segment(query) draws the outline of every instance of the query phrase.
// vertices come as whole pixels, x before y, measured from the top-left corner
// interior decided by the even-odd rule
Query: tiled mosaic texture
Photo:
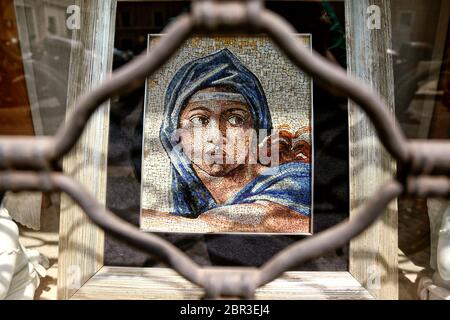
[[[192,37],[181,48],[160,70],[147,80],[144,122],[141,204],[142,209],[151,209],[163,212],[171,212],[172,202],[170,190],[171,186],[170,161],[159,139],[159,132],[163,118],[164,96],[168,84],[178,69],[189,62],[225,48],[227,48],[242,61],[244,65],[256,75],[263,86],[271,113],[274,128],[289,126],[291,131],[295,132],[298,128],[311,126],[312,94],[312,82],[310,78],[290,62],[275,46],[270,39],[264,36],[244,37],[220,36],[222,37]],[[178,232],[215,232],[221,230],[212,230],[202,222],[188,221],[184,224],[173,223],[169,220],[153,219],[147,215],[141,215],[141,229],[147,231]],[[311,35],[299,35],[299,39],[307,48],[311,48]],[[160,35],[149,35],[149,51],[160,40]]]

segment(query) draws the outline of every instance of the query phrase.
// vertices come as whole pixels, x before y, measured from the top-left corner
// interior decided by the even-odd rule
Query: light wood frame
[[[67,196],[63,196],[61,206],[59,260],[58,265],[58,297],[62,299],[193,299],[201,298],[202,290],[184,279],[172,270],[163,268],[138,268],[108,267],[103,265],[104,233],[89,222],[86,216]],[[268,299],[398,299],[397,256],[397,204],[393,202],[379,221],[350,243],[349,272],[287,272],[280,278],[257,290],[256,298]],[[385,99],[389,108],[394,109],[392,62],[386,52],[391,42],[390,15],[390,0],[345,0],[348,59],[348,69],[350,74],[363,80]],[[82,11],[82,30],[74,33],[73,38],[82,45],[72,48],[69,84],[73,84],[68,93],[68,113],[81,93],[96,85],[111,69],[112,52],[116,6],[116,0],[76,0]],[[349,107],[350,219],[355,208],[372,195],[376,188],[394,174],[395,164],[381,145],[369,120],[359,108],[350,102]],[[64,161],[64,170],[87,187],[101,203],[106,203],[106,175],[109,111],[109,104],[105,104],[92,118],[81,140]],[[381,8],[382,20],[381,29],[370,31],[367,27],[367,8],[374,3]],[[85,49],[92,53],[86,56]]]

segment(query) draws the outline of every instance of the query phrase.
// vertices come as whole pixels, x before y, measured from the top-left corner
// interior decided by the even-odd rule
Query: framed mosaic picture
[[[140,229],[153,232],[212,233],[277,233],[310,234],[312,227],[312,88],[311,78],[296,67],[281,53],[267,36],[223,36],[215,37],[197,36],[189,39],[171,59],[147,81],[144,110]],[[311,50],[311,35],[298,35],[299,40]],[[162,35],[149,35],[149,52],[156,44]]]
[[[142,154],[142,184],[131,191],[138,194],[141,186],[141,206],[137,208],[142,232],[159,232],[174,237],[179,234],[214,238],[219,242],[225,239],[248,237],[248,242],[235,245],[243,247],[257,237],[262,243],[269,237],[293,238],[293,233],[312,238],[321,231],[311,226],[320,218],[326,222],[323,229],[335,224],[311,205],[313,200],[332,192],[335,184],[324,171],[326,186],[321,192],[312,194],[313,184],[309,177],[320,171],[312,168],[321,150],[313,148],[313,143],[322,142],[326,148],[332,148],[326,135],[322,141],[311,137],[327,127],[313,124],[311,83],[316,83],[290,65],[284,57],[274,60],[279,53],[264,36],[236,38],[195,36],[182,45],[174,56],[148,80],[146,87]],[[164,265],[146,267],[105,265],[105,233],[89,221],[84,212],[64,194],[61,200],[58,281],[59,299],[195,299],[203,297],[204,291]],[[343,270],[291,270],[256,291],[255,299],[398,299],[397,246],[397,211],[395,203],[391,203],[379,220],[348,244],[348,263]],[[75,105],[81,94],[98,85],[111,71],[115,42],[128,44],[123,27],[137,16],[124,15],[116,21],[117,1],[76,0],[82,11],[82,31],[74,31],[72,38],[80,44],[71,48],[69,83],[78,84],[68,87],[68,110]],[[334,2],[345,14],[342,56],[334,55],[346,65],[349,76],[360,79],[379,93],[386,101],[387,107],[394,109],[392,61],[385,53],[391,47],[390,20],[390,1],[377,1],[384,17],[380,30],[367,30],[366,10],[373,0],[347,0],[343,2]],[[368,117],[351,101],[344,100],[344,123],[348,174],[344,175],[348,185],[346,219],[355,219],[355,209],[372,196],[376,189],[392,176],[396,166],[381,145]],[[110,134],[119,136],[123,133],[111,129],[109,105],[117,102],[113,99],[106,103],[92,116],[82,137],[63,163],[64,172],[83,184],[99,202],[106,203],[108,194],[108,152],[117,152],[110,144]],[[257,172],[272,171],[255,181],[254,173],[230,187],[227,176],[237,168],[227,162],[227,145],[241,135],[231,135],[223,147],[209,151],[208,139],[222,139],[226,128],[236,132],[242,130],[242,125],[254,132],[239,141],[248,147],[244,153],[231,151],[234,162],[242,155],[244,168],[250,163]],[[205,221],[210,212],[230,204],[244,207],[270,202],[287,213],[285,218],[273,221],[274,226],[255,219],[247,211],[233,212],[238,223],[231,226],[219,218],[214,221]],[[295,14],[305,15],[304,6],[313,7],[320,2],[274,1],[266,5],[298,6]],[[319,45],[326,38],[297,34],[299,42],[306,46]],[[285,168],[291,176],[302,177],[282,188],[276,181]],[[123,2],[124,6],[155,4],[154,12],[161,12],[162,2]],[[261,148],[266,158],[263,164],[249,161]],[[171,2],[167,11],[168,18],[176,6],[185,13],[184,2]],[[159,32],[144,32],[135,42],[148,47],[147,35]],[[217,180],[218,184],[200,178],[205,172]],[[129,186],[119,183],[119,190],[125,195]],[[160,36],[150,36],[150,50]],[[330,158],[325,168],[336,166],[335,158]],[[197,152],[201,161],[205,153],[211,162],[198,162]],[[127,207],[122,211],[126,219],[131,209]],[[283,192],[295,190],[295,198]],[[331,116],[325,124],[339,121]],[[305,21],[295,16],[289,21]],[[115,195],[121,203],[125,196]],[[266,243],[258,248],[266,252]],[[122,28],[116,27],[115,22],[122,22]],[[274,145],[279,152],[270,153]],[[287,220],[295,226],[284,226]],[[230,79],[223,75],[230,70]],[[185,201],[195,196],[196,201]],[[134,175],[129,170],[124,175]],[[190,188],[195,183],[200,188]],[[247,255],[255,255],[249,249]]]

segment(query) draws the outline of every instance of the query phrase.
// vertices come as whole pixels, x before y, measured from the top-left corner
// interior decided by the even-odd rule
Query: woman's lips
[[[205,161],[209,163],[209,162],[213,161],[214,164],[225,164],[227,159],[227,155],[226,151],[222,149],[218,149],[214,148],[215,149],[210,149],[205,152],[206,159],[203,160],[207,160]]]
[[[223,148],[219,148],[215,147],[214,148],[210,148],[206,149],[205,154],[209,156],[217,156],[226,155],[227,153]]]

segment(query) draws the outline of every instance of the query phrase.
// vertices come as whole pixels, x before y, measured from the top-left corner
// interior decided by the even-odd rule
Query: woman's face
[[[181,140],[181,145],[185,154],[194,165],[209,175],[217,177],[223,177],[238,167],[243,165],[248,162],[249,152],[249,147],[253,138],[253,120],[247,104],[241,101],[229,100],[219,100],[215,99],[198,101],[191,99],[183,110],[180,117],[179,124]],[[199,91],[199,93],[228,92],[232,92],[224,88],[208,88]]]

